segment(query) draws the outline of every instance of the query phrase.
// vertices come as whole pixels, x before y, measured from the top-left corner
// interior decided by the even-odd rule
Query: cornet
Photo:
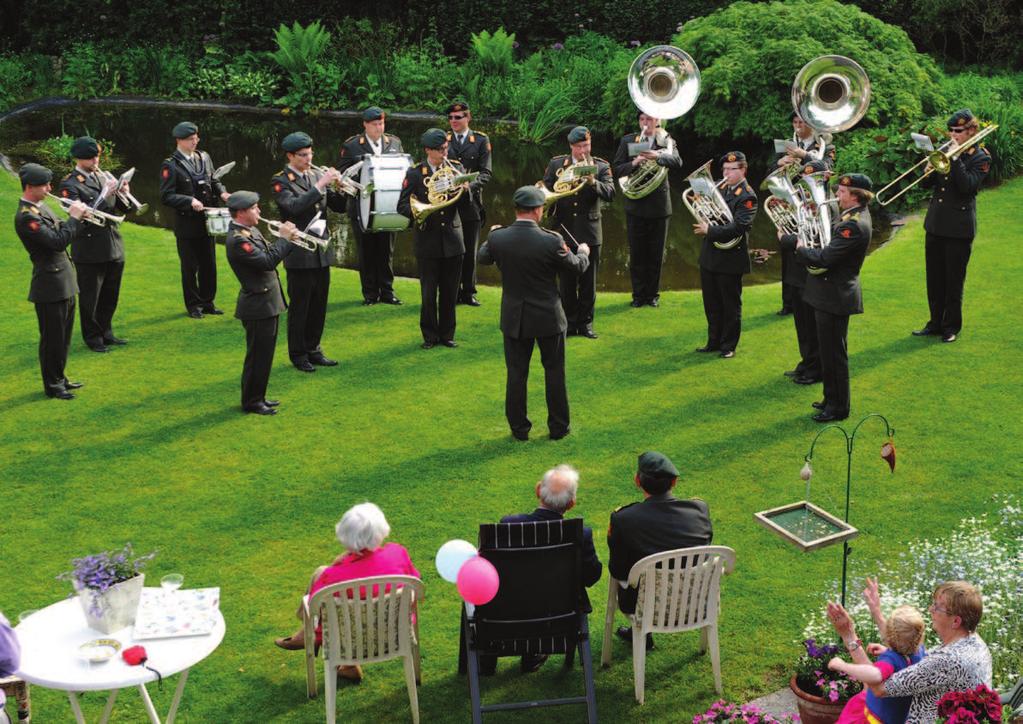
[[[129,184],[135,173],[135,167],[131,167],[117,179],[118,184],[115,192],[118,198],[133,211],[138,215],[144,214],[149,208],[149,204],[138,201],[125,187]],[[114,179],[113,175],[106,171],[101,170],[100,173],[104,179]]]
[[[125,216],[117,216],[95,209],[87,209],[86,213],[82,216],[82,221],[92,224],[99,227],[106,227],[108,224],[113,225],[118,225],[124,221]],[[55,200],[59,203],[61,210],[68,214],[70,206],[75,203],[73,200],[48,193],[48,197]]]
[[[306,250],[311,251],[316,251],[320,249],[326,249],[329,244],[329,240],[320,238],[296,229],[294,238],[288,239],[289,242]],[[261,218],[260,221],[262,221],[274,235],[284,238],[281,234],[281,228],[284,223],[274,220]]]

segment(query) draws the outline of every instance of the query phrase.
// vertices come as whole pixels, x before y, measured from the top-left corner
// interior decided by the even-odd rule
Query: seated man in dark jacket
[[[533,512],[506,516],[501,519],[500,523],[525,523],[562,520],[565,513],[575,506],[579,479],[579,472],[570,465],[563,464],[547,471],[534,488],[540,505]],[[602,565],[597,556],[593,542],[592,528],[584,526],[581,568],[583,586],[590,587],[600,579],[602,572]],[[548,659],[546,655],[527,655],[522,657],[522,671],[527,672],[536,671]],[[587,612],[591,611],[588,596],[583,591]]]
[[[627,582],[632,566],[642,558],[665,551],[711,544],[712,530],[707,503],[698,499],[679,500],[672,495],[679,473],[671,461],[661,453],[649,451],[639,456],[635,483],[643,492],[645,500],[621,507],[611,514],[607,539],[610,555],[608,568],[611,575],[620,582]],[[619,609],[625,613],[633,613],[636,608],[638,590],[626,587],[617,592]],[[623,626],[616,631],[619,637],[631,642],[632,628]],[[652,638],[648,633],[647,650],[653,648]]]

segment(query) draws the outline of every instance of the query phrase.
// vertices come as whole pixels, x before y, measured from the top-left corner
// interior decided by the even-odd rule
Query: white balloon
[[[443,544],[437,553],[435,561],[438,572],[444,580],[453,583],[457,581],[458,573],[464,563],[478,554],[476,547],[466,540],[454,539]]]

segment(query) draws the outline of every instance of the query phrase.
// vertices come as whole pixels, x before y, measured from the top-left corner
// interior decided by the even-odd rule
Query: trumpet
[[[332,183],[331,185],[336,191],[355,197],[368,193],[366,186],[355,181],[353,177],[361,168],[364,162],[359,162],[346,170],[338,181]],[[320,173],[325,174],[331,171],[337,171],[332,167],[326,167],[311,165],[311,169]]]
[[[683,202],[694,218],[709,225],[727,225],[733,221],[732,213],[717,187],[718,183],[713,179],[711,171],[711,160],[686,177],[691,186],[682,193]],[[741,242],[743,234],[723,242],[713,242],[716,248],[724,250],[732,249]]]
[[[935,171],[943,175],[949,175],[952,162],[956,159],[967,149],[977,144],[981,140],[998,129],[998,124],[990,123],[961,145],[955,145],[953,141],[949,141],[930,153],[881,189],[875,195],[875,200],[882,206],[887,206],[910,190]],[[905,178],[915,173],[921,166],[925,166],[922,173],[896,193],[882,200],[883,196],[896,186]]]
[[[89,208],[81,220],[99,227],[105,227],[109,225],[117,225],[123,222],[125,217],[111,214],[95,209]],[[62,211],[68,213],[71,205],[75,202],[70,199],[58,196],[48,192],[48,197],[57,201]]]
[[[316,251],[322,249],[326,249],[329,244],[329,240],[320,238],[302,231],[296,229],[294,238],[288,239],[289,242],[303,249],[310,251]],[[261,218],[260,220],[267,226],[271,233],[282,238],[281,232],[282,222],[274,220]]]
[[[133,177],[135,172],[134,166],[120,176],[116,192],[117,197],[126,205],[130,207],[137,215],[142,215],[148,210],[149,205],[140,201],[132,195],[130,191],[125,187],[129,184]],[[113,175],[103,170],[105,177],[113,178]]]

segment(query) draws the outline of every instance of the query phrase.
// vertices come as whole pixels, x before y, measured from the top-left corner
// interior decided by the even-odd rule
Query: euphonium
[[[725,225],[731,223],[733,219],[732,213],[717,187],[722,182],[713,180],[711,170],[711,160],[686,177],[691,186],[683,192],[682,199],[687,208],[697,221],[705,222],[709,225]],[[743,237],[740,235],[732,239],[722,242],[714,242],[714,247],[725,250],[730,249],[739,244]],[[698,193],[693,187],[694,180],[701,188],[703,193]]]
[[[827,197],[826,173],[822,172],[804,175],[797,182],[802,202],[797,210],[798,232],[809,248],[823,249],[831,243],[831,219],[830,204],[837,199]],[[826,272],[827,268],[808,266],[808,272],[812,274],[821,274]]]
[[[118,216],[95,209],[89,208],[82,217],[82,221],[101,227],[105,227],[109,224],[116,225],[124,221],[125,216]],[[48,193],[48,197],[55,200],[59,203],[61,210],[67,213],[69,208],[75,201]]]
[[[590,180],[595,178],[598,168],[589,155],[581,160],[558,169],[556,173],[557,177],[553,185],[553,190],[547,189],[543,181],[536,182],[536,187],[540,189],[544,196],[544,208],[548,209],[551,205],[561,199],[577,194]]]
[[[461,184],[455,185],[454,181],[465,174],[454,166],[446,157],[441,166],[432,174],[424,179],[427,190],[427,203],[421,202],[413,196],[410,201],[413,218],[417,226],[422,227],[428,216],[437,211],[452,205],[461,198],[464,188]]]
[[[329,239],[323,239],[296,229],[295,237],[287,241],[308,251],[316,251],[320,249],[326,249],[329,243]],[[283,223],[275,220],[260,218],[260,221],[263,222],[274,235],[284,237],[279,233]]]
[[[667,167],[659,165],[656,160],[651,159],[643,162],[629,176],[621,177],[619,183],[623,194],[628,198],[635,200],[647,196],[659,187],[667,177],[668,171]],[[674,140],[668,135],[666,151],[671,154],[674,150]]]
[[[799,202],[797,193],[789,177],[787,167],[782,167],[771,173],[760,187],[771,192],[764,205],[765,210],[777,229],[784,234],[797,234],[799,230],[796,212]]]

